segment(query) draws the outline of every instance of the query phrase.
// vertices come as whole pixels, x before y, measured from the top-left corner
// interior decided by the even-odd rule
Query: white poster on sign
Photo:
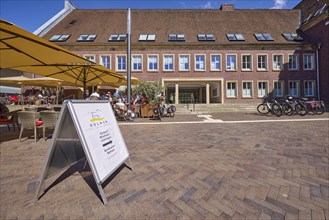
[[[79,129],[80,139],[83,139],[87,157],[91,167],[95,171],[97,183],[101,183],[104,182],[106,178],[116,170],[129,156],[127,148],[112,109],[111,105],[107,102],[99,103],[85,102],[72,102],[70,105],[70,109],[75,116]]]

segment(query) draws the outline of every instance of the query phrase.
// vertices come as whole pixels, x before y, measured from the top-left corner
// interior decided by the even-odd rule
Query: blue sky
[[[157,9],[161,8],[180,9],[200,9],[205,8],[214,9],[219,8],[221,4],[227,3],[231,3],[235,5],[235,8],[244,9],[252,9],[256,8],[269,9],[273,8],[284,9],[290,9],[297,5],[301,0],[187,0],[111,0],[103,0],[99,1],[95,0],[70,0],[78,9],[112,9],[116,8],[125,9],[129,8],[134,9]],[[0,18],[9,21],[31,32],[34,31],[64,8],[64,0],[0,0]]]

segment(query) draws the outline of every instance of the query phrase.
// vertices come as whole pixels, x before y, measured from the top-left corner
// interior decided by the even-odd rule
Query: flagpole
[[[131,13],[130,8],[128,8],[127,23],[127,99],[128,109],[130,109],[131,95]]]

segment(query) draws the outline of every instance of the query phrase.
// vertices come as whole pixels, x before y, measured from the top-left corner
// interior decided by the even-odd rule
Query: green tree
[[[142,82],[134,88],[132,90],[132,94],[133,96],[137,94],[138,94],[142,95],[148,99],[150,103],[155,103],[156,101],[156,95],[162,92],[163,92],[163,87],[162,87],[160,82],[158,81],[151,81],[147,82]]]

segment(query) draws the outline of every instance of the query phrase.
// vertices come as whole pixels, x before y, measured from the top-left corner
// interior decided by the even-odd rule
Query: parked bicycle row
[[[307,114],[318,115],[323,114],[326,110],[324,102],[320,100],[304,98],[295,98],[291,96],[286,96],[285,98],[277,99],[271,99],[268,97],[264,97],[263,101],[259,106],[258,104],[257,110],[259,113],[264,115],[270,113],[279,117],[282,115],[286,115],[290,116],[296,114],[301,116],[305,116]]]

